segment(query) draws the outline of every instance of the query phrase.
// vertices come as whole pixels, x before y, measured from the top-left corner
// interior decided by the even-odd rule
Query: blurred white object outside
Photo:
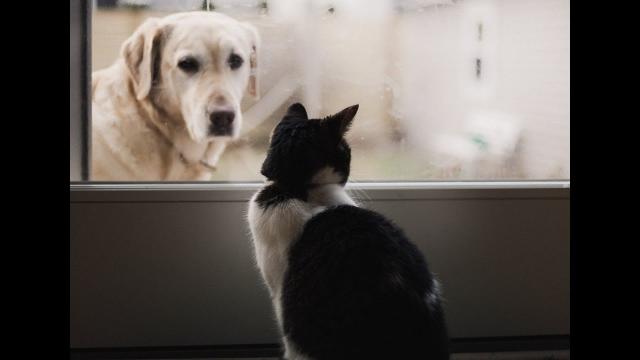
[[[459,168],[462,172],[461,177],[466,178],[473,178],[482,177],[484,173],[498,171],[503,168],[508,168],[511,161],[518,155],[517,151],[522,134],[522,128],[519,121],[515,116],[503,113],[485,111],[472,113],[468,118],[460,132],[443,133],[435,136],[432,149],[433,156],[438,165],[447,168]]]

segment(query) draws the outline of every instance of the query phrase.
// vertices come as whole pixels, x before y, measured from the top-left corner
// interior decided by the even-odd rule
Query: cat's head
[[[286,114],[273,131],[267,156],[262,166],[261,173],[268,179],[287,187],[299,189],[305,188],[311,185],[334,184],[344,185],[348,179],[350,168],[351,150],[344,137],[349,128],[358,109],[358,105],[351,106],[333,115],[320,119],[309,119],[306,110],[302,104],[296,103],[289,107]]]

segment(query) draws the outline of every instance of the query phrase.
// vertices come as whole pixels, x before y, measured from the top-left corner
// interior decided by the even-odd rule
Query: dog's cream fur
[[[269,290],[274,308],[277,322],[282,331],[282,317],[281,300],[282,284],[287,267],[287,258],[290,245],[301,233],[307,221],[316,214],[323,211],[329,206],[344,204],[357,206],[354,200],[348,195],[343,187],[335,182],[338,178],[332,168],[323,168],[313,179],[316,186],[309,192],[308,201],[293,199],[278,204],[263,210],[256,201],[259,191],[250,200],[248,212],[248,221],[252,235],[257,265]],[[285,358],[289,360],[308,360],[308,357],[300,353],[290,341],[284,335],[283,340],[285,347]]]
[[[146,20],[123,45],[120,57],[111,67],[92,73],[92,180],[204,180],[209,177],[228,141],[238,136],[242,121],[240,103],[246,89],[251,95],[258,96],[257,74],[258,32],[252,25],[240,22],[221,14],[206,12],[189,12]],[[215,111],[230,111],[235,113],[231,136],[214,136],[209,133],[209,115]],[[186,55],[198,60],[200,67],[196,73],[190,74],[176,66]],[[237,69],[231,69],[226,60],[232,52],[243,58],[243,64]]]

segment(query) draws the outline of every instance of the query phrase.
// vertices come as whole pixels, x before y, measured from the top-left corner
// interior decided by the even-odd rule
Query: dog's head
[[[245,91],[257,98],[258,94],[257,71],[259,43],[259,34],[252,25],[240,22],[222,14],[207,12],[192,12],[172,15],[161,19],[153,18],[146,20],[122,46],[121,54],[131,77],[137,100],[148,101],[159,114],[185,127],[191,139],[197,142],[203,142],[215,137],[238,137],[242,122],[240,103]]]

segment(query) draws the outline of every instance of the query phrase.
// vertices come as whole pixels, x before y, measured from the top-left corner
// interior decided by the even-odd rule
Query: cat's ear
[[[358,104],[348,107],[337,113],[328,117],[325,121],[333,133],[337,133],[341,137],[348,131],[358,110],[359,106]]]
[[[305,107],[300,103],[293,103],[288,109],[285,117],[292,117],[294,118],[308,120],[308,116]]]

